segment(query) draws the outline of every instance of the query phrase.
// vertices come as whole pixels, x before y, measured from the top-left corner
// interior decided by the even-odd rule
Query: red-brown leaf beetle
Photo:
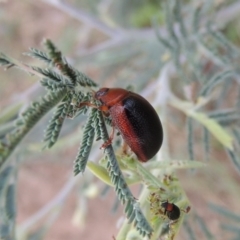
[[[140,161],[145,162],[152,158],[159,150],[162,144],[163,138],[163,131],[161,122],[155,110],[152,106],[146,99],[139,95],[130,91],[124,89],[118,88],[102,88],[95,93],[95,98],[100,101],[102,105],[98,108],[101,110],[111,115],[113,128],[117,128],[126,143],[137,156]]]

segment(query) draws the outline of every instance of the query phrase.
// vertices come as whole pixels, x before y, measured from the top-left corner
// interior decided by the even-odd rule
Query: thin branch
[[[96,18],[90,14],[78,8],[79,9],[77,9],[72,6],[71,5],[59,0],[41,0],[49,4],[50,4],[57,8],[66,13],[70,16],[88,25],[101,31],[110,37],[115,37],[120,34],[121,36],[121,30],[119,29],[115,29],[111,28]]]

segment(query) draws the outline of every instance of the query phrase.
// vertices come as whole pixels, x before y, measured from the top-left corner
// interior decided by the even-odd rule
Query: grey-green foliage
[[[0,156],[0,166],[2,167],[3,165],[6,161],[9,156],[20,142],[26,135],[36,124],[39,120],[59,102],[60,102],[67,92],[66,93],[66,88],[62,90],[56,91],[43,97],[37,102],[33,102],[31,106],[30,106],[20,115],[18,119],[16,119],[16,125],[14,129],[7,133],[5,137],[2,141],[6,142]]]
[[[44,142],[48,148],[52,147],[56,142],[59,136],[65,118],[69,116],[75,116],[82,113],[85,113],[92,98],[92,90],[88,88],[97,86],[95,82],[68,64],[66,60],[56,48],[52,42],[48,40],[45,43],[48,50],[48,54],[32,48],[29,55],[37,58],[47,63],[49,67],[45,68],[34,67],[28,66],[29,69],[38,75],[42,76],[40,81],[47,91],[46,95],[42,97],[40,101],[33,102],[16,120],[16,127],[5,135],[5,139],[6,145],[2,144],[3,148],[0,161],[1,166],[5,163],[8,157],[23,138],[42,117],[54,107],[57,106],[52,118],[49,123],[45,132]],[[108,157],[108,171],[119,199],[126,205],[125,212],[130,222],[134,222],[134,225],[141,235],[150,237],[153,231],[143,214],[142,211],[127,185],[122,174],[111,146],[107,146],[105,151]],[[76,176],[79,172],[84,172],[96,132],[97,139],[105,142],[109,139],[103,117],[100,112],[94,106],[90,114],[84,129],[80,148],[75,161],[74,172]],[[8,218],[13,219],[15,218],[14,189],[14,185],[7,186],[6,200],[7,199],[5,206]],[[22,67],[22,65],[2,54],[0,59],[1,65],[8,66]],[[87,87],[87,91],[79,91],[79,85],[83,88]],[[78,109],[80,105],[80,112]]]
[[[51,62],[51,58],[50,60],[49,54],[46,53],[38,49],[34,48],[30,48],[30,52],[25,53],[25,55],[36,58],[43,61],[48,64],[52,63]]]
[[[229,109],[221,109],[213,111],[208,112],[208,116],[211,118],[215,119],[217,121],[222,125],[227,126],[233,124],[235,121],[235,123],[239,122],[240,116],[240,110],[235,108],[231,108]]]
[[[91,149],[93,142],[95,134],[94,123],[95,112],[98,110],[94,109],[93,109],[88,119],[83,133],[82,142],[77,155],[74,166],[74,174],[76,175],[80,173],[85,171],[86,166]]]
[[[62,121],[67,115],[70,107],[72,96],[76,93],[73,87],[78,85],[89,86],[97,86],[94,82],[83,74],[68,65],[59,52],[50,41],[46,40],[46,45],[49,50],[49,54],[43,52],[35,49],[31,49],[31,53],[29,55],[40,59],[49,64],[53,68],[41,68],[28,66],[29,71],[34,72],[38,75],[42,76],[40,80],[43,86],[47,89],[47,93],[38,101],[33,102],[16,120],[16,126],[9,132],[5,136],[2,140],[2,148],[0,158],[0,167],[4,164],[7,158],[19,143],[25,136],[36,124],[43,116],[59,103],[63,100],[63,103],[60,104],[47,129],[45,140],[48,147],[51,147],[56,141],[62,126]],[[0,58],[0,62],[1,66],[24,68],[23,65],[1,53]],[[56,68],[60,69],[61,74],[56,72]]]
[[[119,68],[128,65],[133,66],[134,72],[124,72],[122,76],[135,80],[139,85],[150,79],[155,79],[163,63],[161,60],[163,48],[168,54],[168,61],[175,66],[176,76],[172,85],[174,90],[180,91],[187,85],[198,84],[197,92],[190,101],[195,104],[201,97],[213,102],[211,109],[206,105],[198,107],[197,111],[205,113],[210,118],[215,120],[226,129],[233,133],[234,141],[240,143],[239,109],[240,101],[239,72],[239,68],[236,63],[239,56],[239,49],[230,42],[219,29],[211,25],[214,21],[209,21],[207,13],[214,11],[210,9],[214,1],[204,1],[200,4],[193,1],[185,5],[182,1],[170,0],[163,3],[164,7],[166,27],[166,35],[162,36],[158,30],[157,21],[154,21],[158,41],[158,45],[151,38],[143,41],[141,37],[126,41],[120,46],[107,48],[106,54],[96,56],[95,63],[101,67],[100,78],[108,78],[116,74]],[[67,117],[75,117],[88,111],[88,105],[79,107],[81,102],[90,102],[92,98],[90,87],[98,86],[94,81],[70,65],[50,41],[46,41],[47,53],[31,47],[29,55],[41,60],[47,64],[46,69],[28,65],[30,72],[40,76],[40,82],[47,92],[45,96],[28,107],[16,120],[16,127],[7,133],[1,141],[0,167],[4,164],[9,156],[20,142],[42,117],[56,106],[52,119],[46,128],[45,143],[47,147],[51,147],[56,143],[63,125],[63,120]],[[126,183],[117,161],[111,145],[104,150],[107,157],[107,169],[119,199],[125,206],[125,212],[129,222],[133,222],[140,234],[150,236],[152,232],[152,228],[144,216],[136,200],[133,196]],[[101,140],[105,143],[108,139],[105,125],[102,114],[96,109],[92,109],[84,128],[79,151],[75,162],[74,173],[84,172],[94,139]],[[187,145],[190,160],[195,158],[194,149],[196,142],[195,130],[203,130],[203,137],[204,151],[207,159],[211,159],[210,148],[210,140],[211,134],[205,126],[201,125],[194,119],[188,116],[187,121]],[[231,89],[225,86],[237,84],[239,94],[233,106],[223,107],[224,97],[229,95]],[[0,64],[6,68],[23,66],[5,55],[0,54]],[[240,169],[239,156],[236,149],[227,150],[230,158],[237,168]],[[7,186],[3,181],[0,185],[0,191],[5,188],[5,196],[13,196],[14,185]],[[190,239],[196,239],[195,233],[189,222],[185,226]],[[202,232],[211,240],[211,234],[206,228],[206,224],[200,220]],[[14,209],[10,205],[15,203],[9,201],[8,211],[7,215],[14,217]],[[2,224],[0,231],[7,233],[7,226]],[[110,118],[105,118],[106,122],[112,123]],[[85,62],[92,62],[92,57],[87,61],[85,57]],[[129,3],[125,1],[123,5],[128,6]],[[218,93],[218,99],[222,97],[221,101],[215,98]],[[140,55],[144,56],[143,60]]]
[[[205,96],[210,95],[210,93],[214,87],[218,84],[223,81],[228,81],[230,76],[234,75],[234,71],[230,70],[225,70],[225,71],[218,73],[211,78],[211,79],[207,81],[205,85],[204,84],[201,90],[200,89],[200,94],[201,96]]]
[[[164,1],[164,5],[166,16],[167,34],[161,35],[155,20],[154,25],[157,37],[161,45],[164,46],[169,57],[166,61],[174,65],[176,73],[171,86],[176,95],[183,94],[178,90],[187,86],[194,93],[190,98],[185,94],[185,99],[194,105],[204,99],[208,103],[201,106],[196,107],[196,111],[206,114],[209,118],[219,123],[224,129],[230,133],[233,139],[233,149],[226,149],[227,155],[239,173],[240,167],[240,144],[240,132],[239,91],[240,87],[239,83],[239,65],[240,55],[239,48],[232,43],[223,33],[218,27],[218,23],[214,22],[214,19],[204,14],[208,12],[215,15],[215,11],[212,7],[213,1],[204,1],[197,3],[196,0],[192,6],[191,2],[188,6],[181,6],[181,1],[171,1]],[[186,119],[187,138],[186,142],[189,158],[194,160],[194,146],[198,146],[200,135],[195,133],[202,131],[202,144],[206,159],[211,159],[211,133],[195,119],[188,117]],[[202,219],[198,219],[201,231],[207,239],[214,239],[214,237],[207,227],[207,223]],[[190,220],[184,225],[189,239],[198,239]],[[229,230],[235,231],[236,235],[234,239],[238,239],[240,235],[239,228],[234,225],[229,224],[229,226],[225,226],[225,230]],[[226,217],[228,213],[219,207],[218,211]],[[229,219],[234,221],[235,216],[231,215]],[[184,10],[185,18],[182,16]]]
[[[61,102],[57,107],[55,112],[46,130],[44,140],[45,141],[48,148],[52,147],[57,140],[60,133],[61,128],[63,124],[64,120],[67,116],[70,105],[71,104],[72,96],[70,95],[71,96],[66,96],[66,99]]]
[[[205,12],[210,10],[207,1],[200,4],[196,7],[192,7],[192,21],[186,21],[188,14],[184,20],[181,10],[182,7],[180,1],[165,1],[164,6],[166,14],[167,36],[160,36],[156,22],[154,24],[159,42],[165,47],[170,54],[170,59],[177,69],[178,77],[177,81],[179,86],[189,85],[199,83],[197,93],[192,100],[196,101],[201,98],[212,99],[216,107],[209,111],[208,106],[203,105],[198,111],[207,113],[209,117],[220,123],[223,127],[230,128],[234,127],[235,131],[240,127],[240,114],[238,105],[239,99],[236,97],[236,104],[227,110],[222,107],[225,103],[225,98],[231,94],[234,85],[239,89],[239,74],[237,62],[240,58],[239,49],[235,46],[224,36],[220,30],[216,29],[213,22],[214,20],[206,22],[203,17]],[[188,133],[187,142],[189,157],[194,158],[193,146],[195,145],[195,137],[193,134],[192,127],[195,120],[188,118],[187,125]],[[204,151],[207,156],[210,148],[209,134],[207,129],[204,129]],[[239,168],[238,154],[234,151],[230,151],[229,156],[237,168]],[[222,90],[216,98],[216,95],[222,87]],[[191,4],[187,7],[191,10]],[[209,63],[209,71],[207,68]]]

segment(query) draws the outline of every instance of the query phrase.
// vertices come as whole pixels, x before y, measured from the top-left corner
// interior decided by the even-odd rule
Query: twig
[[[114,29],[109,27],[105,24],[93,16],[78,8],[79,9],[77,9],[72,6],[71,5],[59,0],[42,0],[48,4],[50,4],[61,10],[65,12],[70,16],[71,16],[76,19],[101,31],[110,37],[115,37],[120,34],[121,36],[121,30],[119,29]]]

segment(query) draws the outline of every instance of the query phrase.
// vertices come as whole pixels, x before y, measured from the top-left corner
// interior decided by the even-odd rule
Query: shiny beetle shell
[[[163,138],[163,131],[161,122],[155,110],[152,106],[146,99],[139,95],[135,93],[119,88],[103,88],[95,93],[95,98],[102,103],[101,109],[106,112],[110,114],[112,121],[113,126],[118,130],[126,143],[137,156],[140,161],[145,162],[155,156],[159,150],[162,144]]]
[[[180,216],[180,211],[179,207],[174,204],[167,201],[163,202],[161,205],[164,209],[165,210],[164,214],[168,216],[167,217],[171,220],[177,220]]]

